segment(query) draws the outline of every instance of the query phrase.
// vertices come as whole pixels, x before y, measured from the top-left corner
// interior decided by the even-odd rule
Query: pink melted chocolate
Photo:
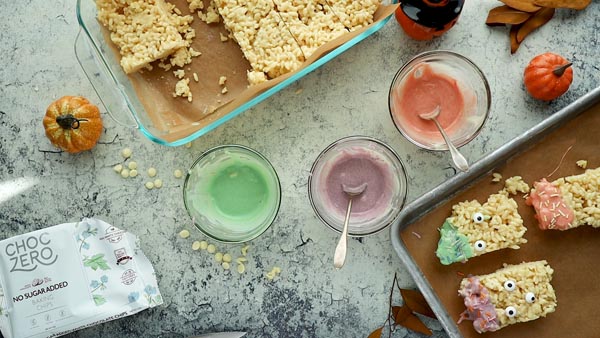
[[[559,188],[544,178],[540,181],[534,183],[534,189],[526,200],[526,205],[532,205],[535,209],[536,213],[535,217],[539,222],[539,227],[543,230],[552,229],[565,230],[569,229],[573,226],[573,222],[575,218],[574,212],[565,202],[562,197]]]
[[[499,322],[495,308],[489,297],[489,291],[480,282],[478,278],[473,276],[474,277],[468,277],[468,283],[459,291],[459,295],[463,297],[466,310],[462,313],[458,323],[459,324],[464,320],[473,320],[473,328],[479,333],[491,331],[495,331],[499,329]]]
[[[365,190],[358,196],[353,198],[353,204],[351,214],[354,220],[367,220],[374,219],[382,215],[391,205],[393,183],[390,165],[370,150],[361,148],[345,152],[333,159],[324,182],[326,186],[323,187],[328,204],[339,217],[344,217],[349,200],[348,195],[342,190],[342,185],[349,187],[357,187],[364,183],[368,184]]]
[[[429,113],[440,107],[441,112],[437,119],[441,126],[447,131],[451,131],[459,126],[465,107],[465,99],[457,80],[442,73],[434,71],[432,66],[428,64],[423,64],[414,69],[406,78],[403,82],[403,85],[396,88],[396,94],[393,103],[396,108],[396,118],[403,120],[405,125],[417,132],[422,133],[431,134],[431,138],[435,139],[440,138],[438,129],[432,121],[425,120],[419,117],[419,114]]]

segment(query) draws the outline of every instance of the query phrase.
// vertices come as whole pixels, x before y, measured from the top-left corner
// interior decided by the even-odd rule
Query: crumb
[[[185,78],[185,71],[182,69],[180,69],[173,72],[173,73],[177,78],[182,79],[184,76]]]
[[[189,78],[185,78],[187,79],[182,79],[176,83],[175,90],[174,94],[173,92],[173,97],[179,97],[177,96],[183,97],[187,97],[188,101],[192,103],[192,94],[189,87]]]
[[[500,182],[502,179],[502,175],[500,173],[496,173],[496,172],[492,174],[493,178],[492,177],[492,182]]]
[[[220,76],[219,81],[219,85],[224,86],[227,80],[227,78],[225,76]]]
[[[303,92],[303,88],[299,88],[301,89],[296,90],[295,94],[301,94]]]
[[[578,160],[576,163],[580,168],[585,169],[587,168],[587,160]]]
[[[519,192],[524,193],[529,193],[530,189],[530,188],[526,182],[524,182],[521,176],[514,176],[505,180],[505,190],[510,194],[516,195],[518,191]]]
[[[187,0],[189,9],[191,13],[193,13],[197,10],[200,9],[200,10],[204,8],[204,4],[202,0]]]
[[[194,81],[196,82],[200,81],[199,80],[197,73],[194,72],[193,75]]]
[[[222,94],[226,94],[228,91],[227,87],[223,87],[223,89],[221,91]]]
[[[229,40],[228,36],[222,34],[222,33],[218,33],[220,34],[220,40],[223,42],[225,42]]]

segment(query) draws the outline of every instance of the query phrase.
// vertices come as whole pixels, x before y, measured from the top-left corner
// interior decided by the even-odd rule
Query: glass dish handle
[[[132,112],[121,87],[113,78],[108,68],[104,63],[96,50],[92,45],[85,34],[82,34],[81,28],[76,38],[74,47],[76,57],[80,65],[109,115],[116,123],[128,127],[139,128],[139,124]]]

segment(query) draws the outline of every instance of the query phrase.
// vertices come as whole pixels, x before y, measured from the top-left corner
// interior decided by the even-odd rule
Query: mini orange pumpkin
[[[103,125],[99,110],[96,106],[90,103],[86,98],[78,96],[65,96],[49,104],[43,122],[46,134],[54,146],[70,153],[75,153],[91,149],[95,146],[102,133]]]
[[[549,101],[557,98],[566,92],[571,84],[573,79],[573,75],[572,64],[561,56],[553,53],[545,53],[534,57],[525,69],[524,74],[524,81],[526,89],[534,98],[542,100]]]

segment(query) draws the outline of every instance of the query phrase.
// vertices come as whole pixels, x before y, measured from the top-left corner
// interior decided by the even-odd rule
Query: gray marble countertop
[[[96,217],[139,235],[144,251],[155,266],[165,304],[137,315],[73,333],[69,337],[186,337],[194,334],[228,330],[249,331],[248,337],[365,337],[385,320],[390,286],[396,272],[402,287],[416,287],[391,247],[389,230],[350,243],[347,264],[340,272],[333,269],[332,255],[338,236],[318,221],[307,199],[307,179],[311,163],[325,146],[342,137],[359,134],[377,137],[392,146],[401,156],[409,175],[409,202],[451,176],[449,153],[420,151],[400,135],[391,122],[387,104],[388,87],[400,64],[423,50],[450,49],[471,58],[488,77],[493,99],[490,118],[477,138],[461,150],[473,162],[600,84],[600,2],[594,2],[584,11],[558,10],[553,20],[527,38],[515,56],[509,53],[508,28],[485,26],[487,11],[500,3],[494,0],[468,1],[457,25],[442,37],[430,42],[415,42],[405,36],[393,18],[383,29],[327,64],[219,128],[193,142],[192,148],[170,148],[151,143],[139,131],[116,124],[101,107],[106,129],[94,150],[77,155],[45,152],[54,149],[44,135],[42,120],[47,104],[64,95],[81,95],[101,104],[74,56],[73,45],[78,29],[74,1],[0,1],[0,102],[0,186],[24,177],[37,179],[38,184],[17,194],[0,189],[0,239],[56,224],[75,221],[85,217]],[[264,235],[250,242],[247,270],[243,275],[222,269],[207,252],[191,250],[192,241],[204,239],[200,233],[192,228],[182,202],[182,180],[173,177],[173,169],[187,169],[203,151],[218,144],[242,144],[258,150],[272,162],[280,177],[283,195],[280,212],[273,226]],[[530,58],[547,51],[557,52],[574,62],[574,81],[568,93],[551,103],[538,102],[528,96],[522,83],[522,72]],[[133,150],[133,158],[142,169],[154,166],[165,183],[163,189],[145,190],[146,174],[125,181],[111,167],[123,161],[119,151],[127,146]],[[263,276],[274,266],[282,267],[281,277],[271,282]],[[217,244],[218,250],[238,255],[242,245]],[[426,320],[437,338],[446,335],[435,320]],[[192,237],[184,240],[176,235],[181,229],[190,229]],[[420,336],[400,328],[393,337]]]

